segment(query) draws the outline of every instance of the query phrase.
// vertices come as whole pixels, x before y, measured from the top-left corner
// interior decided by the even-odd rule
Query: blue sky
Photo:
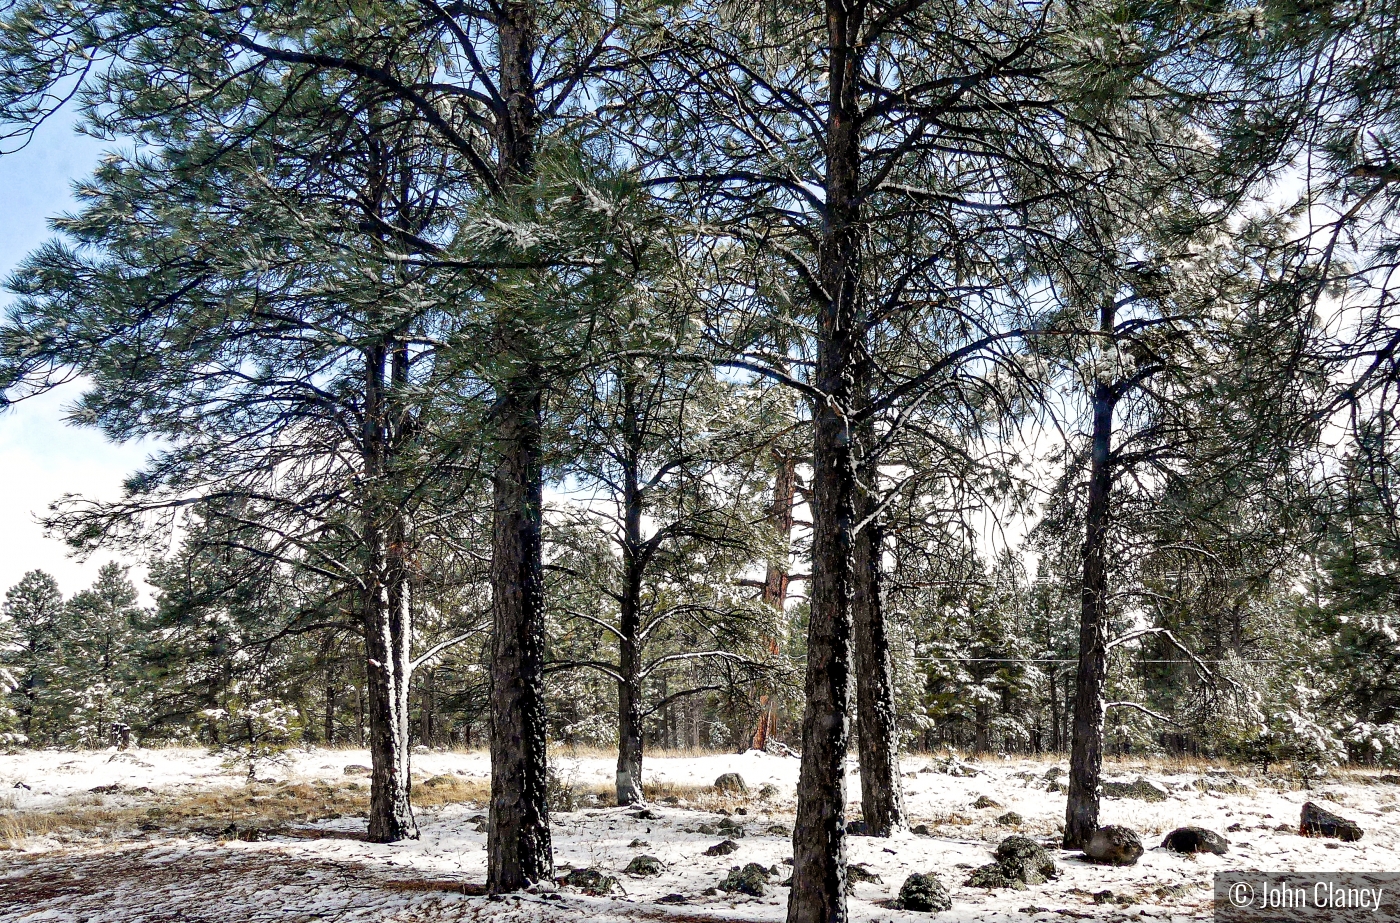
[[[100,565],[118,556],[98,553],[85,563],[72,560],[61,543],[45,537],[34,517],[66,492],[98,497],[115,497],[123,477],[142,463],[146,453],[140,446],[112,444],[99,432],[65,425],[63,409],[79,395],[75,384],[54,392],[25,402],[0,415],[0,592],[15,583],[26,571],[37,568],[52,572],[67,596],[90,583]],[[50,235],[46,220],[72,207],[71,182],[90,172],[105,146],[75,133],[69,120],[44,125],[24,150],[0,156],[0,276],[7,277],[28,252]],[[0,291],[0,304],[8,305],[13,296]]]

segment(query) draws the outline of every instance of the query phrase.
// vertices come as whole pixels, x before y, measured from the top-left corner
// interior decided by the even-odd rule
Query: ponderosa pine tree
[[[81,698],[74,703],[69,734],[85,745],[97,747],[120,743],[120,734],[113,733],[116,727],[130,728],[136,716],[140,650],[141,640],[138,635],[142,613],[138,591],[128,576],[128,568],[111,561],[101,567],[93,584],[68,600],[65,616],[68,627],[64,654],[67,689],[81,690]]]
[[[562,617],[599,628],[619,649],[616,660],[604,660],[591,652],[575,658],[556,652],[557,667],[578,666],[600,671],[618,683],[616,802],[627,805],[642,800],[641,774],[645,719],[659,708],[717,688],[713,683],[690,684],[675,668],[698,662],[700,676],[706,675],[705,661],[723,659],[759,670],[764,653],[743,642],[765,616],[742,598],[739,587],[763,540],[754,534],[758,450],[766,443],[764,392],[723,380],[709,364],[658,358],[667,349],[693,353],[693,324],[687,313],[656,302],[669,296],[663,284],[617,300],[632,307],[630,315],[620,310],[599,329],[615,346],[619,359],[581,378],[572,430],[573,458],[567,469],[589,499],[571,513],[572,524],[555,538],[564,553],[552,566],[569,575]],[[666,645],[679,632],[712,641],[692,650]],[[670,675],[677,681],[654,703],[645,688]],[[709,580],[698,582],[693,575],[703,570]],[[600,531],[609,542],[599,547]]]
[[[9,638],[1,663],[10,677],[10,701],[16,713],[15,723],[25,742],[33,745],[42,741],[53,742],[63,722],[63,700],[68,690],[54,681],[60,676],[63,651],[62,629],[64,609],[64,600],[55,579],[44,571],[35,570],[26,573],[19,583],[7,590],[2,610]]]

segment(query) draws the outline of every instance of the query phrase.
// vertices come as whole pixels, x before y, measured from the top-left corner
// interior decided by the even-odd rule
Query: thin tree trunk
[[[552,849],[548,822],[546,740],[543,662],[545,633],[543,596],[541,431],[543,405],[539,384],[540,370],[534,363],[536,346],[510,315],[499,318],[503,352],[517,366],[501,385],[496,408],[498,460],[494,478],[493,552],[491,570],[494,636],[491,701],[492,792],[489,819],[487,885],[492,894],[517,890],[552,876]],[[535,174],[535,144],[538,121],[533,73],[537,36],[533,3],[516,1],[498,6],[498,88],[505,108],[497,123],[498,177],[506,193],[524,199]]]
[[[857,428],[858,443],[861,448],[860,480],[854,502],[856,522],[866,524],[854,535],[852,616],[856,678],[858,747],[862,793],[862,812],[867,835],[887,837],[904,825],[902,790],[899,773],[897,716],[895,706],[893,672],[886,622],[881,597],[883,537],[878,511],[879,460],[875,451],[876,437],[873,423],[868,419]],[[873,405],[873,356],[866,350],[856,369],[855,397],[863,410]]]
[[[641,452],[641,438],[635,404],[635,391],[632,380],[623,374],[624,415],[622,422],[622,434],[625,456],[623,476],[623,583],[620,608],[619,669],[621,679],[618,685],[619,716],[619,741],[615,783],[617,805],[642,803],[642,760],[643,756],[641,666],[641,593],[646,555],[642,534],[643,505],[638,466]]]
[[[410,803],[408,687],[410,625],[404,597],[403,519],[386,493],[388,428],[388,405],[384,382],[388,352],[382,343],[371,347],[366,357],[364,443],[366,501],[363,526],[366,557],[362,616],[365,644],[369,741],[372,769],[368,837],[373,842],[394,842],[419,836]]]
[[[1066,848],[1083,848],[1098,827],[1099,791],[1103,755],[1104,699],[1106,688],[1106,619],[1107,595],[1106,548],[1110,515],[1112,419],[1117,398],[1114,386],[1099,380],[1094,389],[1091,460],[1082,574],[1079,654],[1073,722],[1072,746],[1064,844]],[[1114,304],[1109,297],[1101,308],[1100,331],[1111,336],[1114,325]]]
[[[863,817],[867,835],[886,837],[904,825],[904,810],[899,768],[897,719],[895,710],[893,672],[886,625],[880,598],[881,532],[878,523],[872,520],[854,536],[854,590],[852,603],[856,678],[858,738]],[[874,514],[876,500],[867,490],[858,494],[856,518],[862,521]]]
[[[761,601],[774,613],[774,633],[764,639],[770,655],[778,655],[778,642],[777,633],[784,615],[790,580],[789,558],[796,492],[796,458],[775,449],[773,453],[776,470],[769,519],[777,545],[777,552],[767,565]],[[777,703],[770,688],[760,694],[758,719],[749,743],[751,749],[764,750],[775,729]]]
[[[825,297],[818,303],[815,385],[824,396],[813,402],[812,576],[802,746],[794,835],[794,864],[787,923],[846,923],[845,758],[849,740],[848,717],[851,693],[851,562],[855,480],[849,420],[853,366],[856,357],[859,280],[859,180],[858,41],[863,5],[827,0],[829,115],[826,128],[826,208],[819,269]]]

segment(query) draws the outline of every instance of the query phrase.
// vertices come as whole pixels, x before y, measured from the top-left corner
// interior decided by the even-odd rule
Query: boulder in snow
[[[664,865],[655,857],[647,855],[638,855],[631,860],[625,870],[627,874],[638,876],[659,876],[664,872]]]
[[[714,786],[718,791],[741,794],[748,794],[748,788],[742,776],[735,772],[721,774],[716,780]]]
[[[1004,839],[998,846],[995,855],[996,861],[973,870],[966,883],[969,887],[1025,889],[1029,885],[1038,885],[1058,875],[1052,856],[1039,844],[1026,836],[1014,835]]]
[[[1084,851],[1085,856],[1093,862],[1118,866],[1133,866],[1143,854],[1144,850],[1140,839],[1134,831],[1128,828],[1116,825],[1110,825],[1100,828],[1094,833]]]
[[[594,868],[573,869],[560,879],[569,886],[577,888],[587,894],[598,896],[609,894],[617,884],[617,880]]]
[[[769,869],[757,863],[749,863],[742,868],[734,867],[719,885],[719,889],[731,893],[735,892],[757,897],[765,896],[767,882],[772,873]]]
[[[934,874],[913,873],[906,879],[899,892],[897,903],[900,909],[919,912],[936,913],[949,910],[953,907],[951,898],[946,888]]]
[[[1224,836],[1208,829],[1195,826],[1186,826],[1174,830],[1167,835],[1162,842],[1163,847],[1175,852],[1192,854],[1206,852],[1224,856],[1229,850],[1228,842]]]
[[[1302,806],[1299,834],[1306,836],[1319,836],[1339,839],[1345,842],[1359,841],[1363,835],[1362,828],[1355,822],[1327,810],[1312,802],[1307,802]]]
[[[705,855],[711,857],[722,856],[731,854],[739,849],[739,845],[733,839],[727,839],[712,846],[705,850]]]
[[[883,883],[879,875],[871,871],[863,864],[852,864],[847,866],[847,881],[848,887],[855,883]]]
[[[1102,783],[1101,788],[1102,794],[1107,797],[1133,799],[1151,802],[1162,802],[1168,799],[1168,791],[1163,787],[1140,776],[1136,780],[1129,782],[1106,781]]]

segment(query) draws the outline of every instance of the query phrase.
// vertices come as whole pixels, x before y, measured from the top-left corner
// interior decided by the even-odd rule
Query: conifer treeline
[[[409,767],[414,741],[486,739],[492,764],[487,887],[511,892],[550,875],[547,741],[616,741],[618,801],[639,799],[648,746],[789,743],[801,749],[790,923],[844,920],[845,754],[858,752],[866,829],[884,835],[903,824],[897,751],[911,745],[1070,752],[1065,846],[1081,846],[1097,827],[1101,758],[1112,749],[1182,749],[1311,762],[1394,759],[1395,357],[1396,67],[1393,1],[1348,7],[1242,2],[849,0],[748,5],[716,2],[282,3],[228,7],[191,0],[8,0],[0,17],[0,125],[15,146],[67,104],[112,150],[77,190],[81,205],[8,281],[15,299],[0,330],[0,378],[7,401],[81,379],[73,421],[161,446],[115,501],[65,500],[47,524],[77,548],[151,556],[156,608],[138,613],[102,585],[67,605],[36,575],[12,596],[5,680],[29,740],[99,738],[112,721],[105,677],[64,685],[35,738],[40,675],[73,676],[64,651],[122,647],[139,735],[364,740],[373,755],[369,837],[386,842],[415,837]]]

